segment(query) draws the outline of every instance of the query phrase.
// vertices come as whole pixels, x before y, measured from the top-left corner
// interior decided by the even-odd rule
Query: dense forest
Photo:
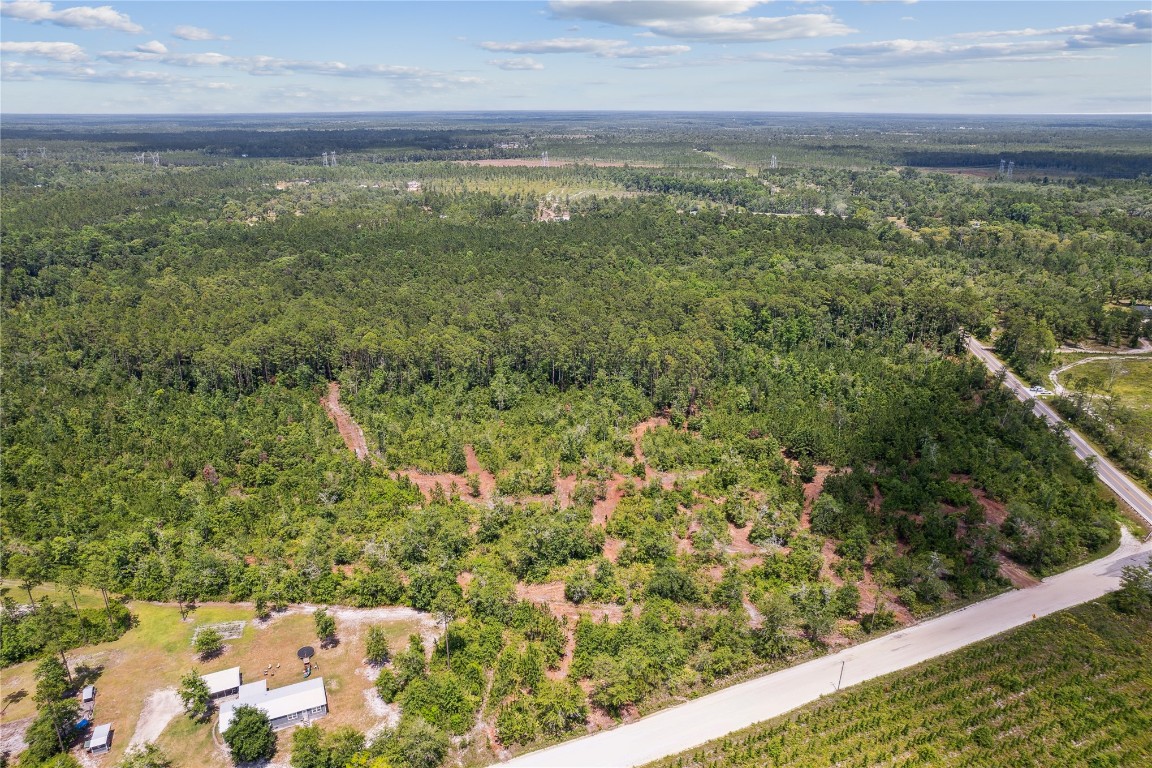
[[[1118,178],[1079,146],[1025,174],[979,177],[847,162],[746,170],[722,161],[715,135],[688,127],[627,148],[639,165],[518,167],[459,164],[465,142],[511,143],[525,128],[299,130],[275,153],[260,127],[151,132],[134,125],[85,137],[69,130],[21,127],[6,134],[3,156],[3,574],[26,585],[67,581],[142,600],[404,605],[445,616],[449,628],[430,660],[414,647],[385,667],[377,688],[405,714],[398,733],[465,734],[482,713],[509,747],[582,731],[591,711],[621,717],[1007,587],[1005,562],[1042,576],[1114,544],[1116,508],[1063,443],[963,352],[966,334],[990,337],[1017,369],[1036,374],[1063,341],[1135,346],[1150,328],[1134,305],[1152,298],[1152,191],[1145,177]],[[21,612],[9,601],[2,639],[5,664],[98,639],[77,629],[55,633],[41,611]],[[322,400],[337,395],[363,431],[367,460],[347,449]],[[130,618],[57,608],[67,626],[123,632]],[[544,197],[570,214],[564,221],[539,221]],[[338,167],[303,155],[340,149]],[[532,596],[553,584],[564,593],[549,604]],[[1000,149],[992,143],[971,154],[973,166]],[[144,147],[163,147],[158,161],[133,156]],[[891,139],[878,138],[868,152],[890,153]],[[535,126],[532,152],[548,141]]]

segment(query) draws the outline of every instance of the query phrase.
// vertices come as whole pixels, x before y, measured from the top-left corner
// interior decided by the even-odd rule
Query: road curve
[[[1123,473],[1106,457],[1097,452],[1079,433],[1068,425],[1050,406],[1034,397],[1023,383],[991,352],[970,336],[967,342],[969,351],[982,362],[995,374],[1004,373],[1004,382],[1021,401],[1033,400],[1033,412],[1054,428],[1061,425],[1069,442],[1077,456],[1083,460],[1093,457],[1095,471],[1102,482],[1107,486],[1128,506],[1152,525],[1152,497]]]
[[[785,713],[836,690],[902,669],[998,634],[1036,618],[1092,600],[1118,588],[1121,571],[1125,565],[1147,563],[1152,557],[1152,540],[1141,543],[1124,530],[1120,547],[1106,557],[1046,579],[1034,588],[1007,593],[840,652],[734,686],[625,725],[518,757],[503,764],[520,768],[629,768],[689,749],[726,734]],[[1079,458],[1095,457],[1095,468],[1101,480],[1140,515],[1152,524],[1152,499],[1077,434],[1065,425],[1066,435]],[[1023,402],[1033,399],[1026,387],[974,339],[968,340],[969,350],[996,374],[1004,370],[1006,383]],[[1034,412],[1054,427],[1065,423],[1048,405],[1035,400]]]

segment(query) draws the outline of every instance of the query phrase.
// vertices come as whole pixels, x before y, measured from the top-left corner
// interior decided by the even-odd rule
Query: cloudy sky
[[[1147,113],[1152,111],[1152,11],[1149,2],[1013,0],[892,2],[766,2],[758,0],[553,0],[549,2],[433,2],[236,0],[212,2],[153,0],[102,5],[36,0],[0,0],[0,108],[6,113],[182,113],[464,110],[606,109],[989,113]]]

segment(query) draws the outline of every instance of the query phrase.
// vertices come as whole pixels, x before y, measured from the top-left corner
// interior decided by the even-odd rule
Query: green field
[[[1097,601],[1053,615],[993,639],[911,669],[869,682],[685,753],[651,764],[660,768],[759,768],[791,766],[1052,766],[1135,766],[1152,764],[1152,641],[1152,614],[1127,616]]]
[[[1134,357],[1125,359],[1096,361],[1078,366],[1066,372],[1063,383],[1069,388],[1091,394],[1109,394],[1123,410],[1122,418],[1113,420],[1118,428],[1126,432],[1136,440],[1152,445],[1152,357]]]

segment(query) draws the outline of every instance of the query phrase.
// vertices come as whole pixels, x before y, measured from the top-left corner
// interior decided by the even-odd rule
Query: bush
[[[392,703],[401,687],[400,682],[393,671],[387,667],[380,670],[375,683],[375,687],[382,700],[387,703]]]
[[[149,742],[143,745],[130,749],[121,762],[117,764],[117,768],[170,768],[171,760],[156,744]]]
[[[197,632],[194,641],[194,648],[196,652],[202,660],[208,660],[220,654],[223,649],[223,639],[220,633],[215,629],[211,627],[204,627]]]
[[[382,627],[374,625],[369,628],[366,641],[366,657],[369,662],[373,664],[379,665],[387,663],[390,657],[390,650],[388,644],[386,635]]]

